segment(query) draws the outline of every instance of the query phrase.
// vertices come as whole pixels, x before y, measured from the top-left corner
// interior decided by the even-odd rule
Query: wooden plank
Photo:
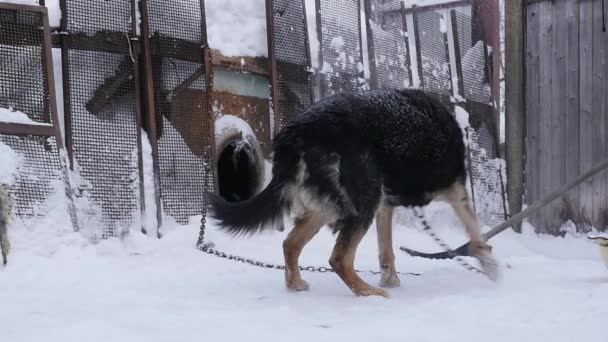
[[[579,1],[564,1],[564,16],[567,27],[566,52],[566,113],[564,121],[565,133],[565,140],[563,144],[565,161],[565,181],[573,179],[578,175],[579,156],[579,65]],[[577,187],[567,193],[565,196],[566,201],[571,205],[574,212],[569,213],[574,222],[578,223],[578,218],[576,214],[579,209],[578,200],[579,196]]]
[[[606,65],[607,54],[606,33],[603,29],[603,5],[602,1],[595,1],[592,20],[593,26],[593,77],[592,81],[593,85],[592,94],[593,98],[592,111],[592,157],[593,161],[602,160],[606,155],[606,137],[607,89],[607,69]],[[606,173],[604,172],[593,178],[593,206],[592,215],[593,223],[596,228],[603,228],[603,219],[601,213],[605,210],[608,205],[606,190]]]
[[[539,115],[539,152],[540,156],[539,161],[539,193],[542,198],[551,191],[551,170],[552,166],[551,151],[551,123],[553,107],[552,104],[553,51],[552,20],[552,2],[544,2],[539,4],[539,78],[540,82],[539,95],[540,102]],[[551,209],[549,205],[539,214],[541,218],[539,224],[536,228],[542,232],[549,232],[549,227],[551,220]]]
[[[592,92],[593,58],[592,54],[593,48],[593,3],[588,1],[584,1],[579,4],[579,84],[579,167],[579,172],[589,169],[593,165],[592,154],[592,142],[591,138],[592,122],[591,118],[592,108]],[[579,203],[582,219],[591,221],[592,199],[593,186],[591,178],[579,186]]]
[[[539,163],[540,154],[539,151],[539,119],[540,105],[539,52],[539,24],[538,4],[528,6],[527,10],[526,69],[526,163],[525,167],[526,183],[526,202],[529,204],[540,199],[539,190],[540,175],[539,170],[541,169]],[[539,215],[535,214],[530,219],[533,225],[538,226],[539,222]]]
[[[566,142],[565,131],[565,122],[567,105],[566,82],[566,72],[567,68],[566,59],[568,28],[565,18],[565,6],[568,1],[561,0],[553,2],[552,15],[552,38],[553,42],[552,51],[552,58],[553,62],[552,71],[552,105],[550,135],[551,137],[551,163],[548,171],[551,173],[550,184],[550,189],[556,189],[566,182],[565,175],[565,161],[564,146]],[[549,226],[552,232],[557,232],[562,223],[562,214],[564,209],[563,200],[557,200],[550,205],[551,215],[551,220]]]

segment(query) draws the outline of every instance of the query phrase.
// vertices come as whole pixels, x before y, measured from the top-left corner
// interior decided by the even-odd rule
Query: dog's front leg
[[[381,273],[380,286],[385,287],[392,288],[400,286],[400,280],[397,274],[395,263],[395,257],[393,249],[392,234],[392,219],[394,208],[391,206],[384,205],[380,207],[376,216],[376,222],[378,246],[380,271]]]

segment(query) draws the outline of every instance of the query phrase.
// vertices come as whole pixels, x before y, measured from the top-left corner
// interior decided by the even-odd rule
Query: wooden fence
[[[605,8],[602,0],[558,0],[548,1],[528,0],[527,8],[526,67],[526,128],[527,138],[525,174],[526,178],[525,201],[530,203],[544,196],[608,156],[608,146],[607,142],[608,126],[607,114],[608,108],[607,44],[608,36],[605,25]],[[579,230],[586,230],[592,226],[604,230],[608,224],[608,174],[604,172],[584,183],[534,217],[532,221],[541,232],[557,233],[561,225],[568,220],[573,220]]]

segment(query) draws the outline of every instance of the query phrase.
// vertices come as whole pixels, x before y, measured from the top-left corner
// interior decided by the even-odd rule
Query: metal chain
[[[440,246],[453,258],[461,265],[466,269],[473,272],[484,274],[484,272],[468,263],[464,258],[456,253],[436,234],[432,230],[430,226],[423,213],[419,209],[415,207],[414,209],[414,213],[421,222],[423,226],[423,231],[433,238],[436,243]]]
[[[268,269],[284,270],[286,266],[279,264],[274,264],[226,253],[215,249],[213,243],[204,243],[205,236],[207,207],[208,203],[206,193],[203,198],[203,205],[200,230],[196,248],[205,253],[229,260],[245,263],[250,265]],[[333,269],[329,267],[319,266],[299,266],[300,271],[316,272],[321,273],[336,273]],[[204,185],[205,189],[209,189],[209,168],[206,166],[206,173],[204,181]],[[359,270],[355,269],[354,271],[358,273],[370,273],[376,275],[380,274],[380,271],[364,270]],[[417,273],[405,272],[396,272],[400,275],[421,276]]]

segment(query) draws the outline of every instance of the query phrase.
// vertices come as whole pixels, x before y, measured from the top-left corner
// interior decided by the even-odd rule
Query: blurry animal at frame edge
[[[10,215],[11,207],[11,203],[10,194],[8,190],[8,187],[1,183],[0,184],[0,250],[2,257],[2,261],[3,265],[6,265],[8,261],[8,255],[10,251],[10,243],[8,237],[8,226]]]
[[[462,131],[453,115],[434,97],[422,91],[410,89],[402,90],[393,89],[358,93],[343,93],[331,96],[311,105],[280,130],[273,142],[273,158],[272,179],[264,190],[246,201],[229,203],[219,196],[210,193],[210,216],[217,221],[219,228],[234,235],[252,235],[281,223],[284,214],[291,214],[295,225],[283,243],[286,288],[295,291],[309,290],[309,284],[301,278],[298,261],[303,248],[323,226],[328,226],[338,235],[328,263],[346,285],[358,296],[377,295],[388,297],[386,290],[366,284],[354,271],[354,261],[357,247],[376,216],[376,222],[382,287],[395,287],[401,285],[395,267],[392,243],[392,215],[395,207],[423,206],[436,199],[448,201],[464,225],[470,239],[470,254],[478,259],[485,274],[492,280],[498,279],[498,265],[481,236],[479,225],[466,191],[465,150]]]

